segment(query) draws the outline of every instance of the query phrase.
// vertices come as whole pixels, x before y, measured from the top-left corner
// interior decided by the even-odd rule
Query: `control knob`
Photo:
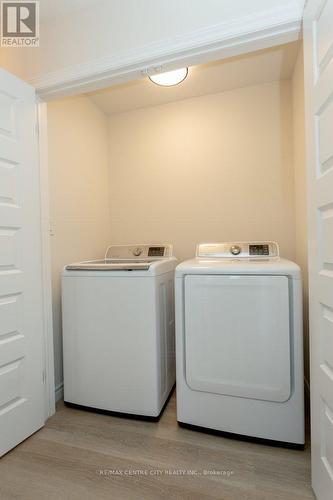
[[[137,257],[141,255],[142,253],[142,249],[138,247],[139,248],[135,248],[133,251],[133,255]]]
[[[237,245],[233,245],[232,247],[231,245],[230,252],[234,255],[239,255],[241,251],[241,247]]]

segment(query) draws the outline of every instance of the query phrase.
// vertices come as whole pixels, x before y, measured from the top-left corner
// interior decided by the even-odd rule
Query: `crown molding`
[[[211,61],[294,41],[299,39],[303,12],[303,2],[294,2],[291,4],[242,17],[226,22],[173,37],[173,38],[141,46],[134,49],[123,51],[75,65],[37,76],[27,81],[36,88],[38,94],[42,99],[47,100],[67,95],[91,91],[142,77],[143,73],[149,68],[156,67],[165,71],[185,65],[192,65]]]

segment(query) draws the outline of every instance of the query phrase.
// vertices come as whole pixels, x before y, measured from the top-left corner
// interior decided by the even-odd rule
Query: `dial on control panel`
[[[137,257],[141,255],[142,253],[142,249],[138,247],[133,250],[133,255]]]
[[[232,245],[230,248],[230,252],[234,255],[239,255],[241,252],[241,247],[237,245]]]

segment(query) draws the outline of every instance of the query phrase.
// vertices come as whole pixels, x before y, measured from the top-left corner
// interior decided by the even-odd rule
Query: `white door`
[[[304,39],[307,149],[309,241],[309,271],[311,358],[311,402],[312,424],[312,484],[318,500],[332,500],[333,496],[333,0],[309,0],[304,17]]]
[[[185,319],[186,381],[191,389],[225,395],[278,402],[285,402],[290,398],[291,388],[289,305],[289,291],[288,276],[190,275],[185,277]]]
[[[39,187],[39,174],[37,156],[36,115],[36,103],[34,89],[15,77],[0,69],[0,455],[2,455],[44,425],[44,409],[42,311],[42,280]]]

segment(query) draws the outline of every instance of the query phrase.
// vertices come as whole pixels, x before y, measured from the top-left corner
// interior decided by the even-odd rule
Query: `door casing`
[[[45,388],[45,420],[55,413],[55,393],[54,370],[53,326],[52,306],[51,267],[51,259],[49,235],[49,195],[48,172],[48,150],[47,127],[47,104],[38,98],[36,105],[36,125],[38,133],[39,161],[40,187],[41,225],[42,259],[43,299],[44,344]]]

